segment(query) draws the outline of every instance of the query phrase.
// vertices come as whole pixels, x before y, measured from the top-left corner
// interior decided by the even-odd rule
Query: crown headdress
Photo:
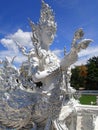
[[[40,25],[44,25],[52,27],[56,32],[57,25],[55,21],[54,15],[53,11],[48,4],[47,4],[42,0],[42,5],[41,12],[40,21]]]
[[[48,28],[50,32],[54,35],[55,35],[57,27],[57,24],[56,24],[53,11],[49,5],[47,4],[42,0],[42,5],[40,15],[39,23],[37,24],[33,23],[30,19],[30,23],[32,30],[32,36],[33,34],[32,38],[33,44],[36,40],[36,42],[42,40],[41,37],[41,29],[46,28]]]

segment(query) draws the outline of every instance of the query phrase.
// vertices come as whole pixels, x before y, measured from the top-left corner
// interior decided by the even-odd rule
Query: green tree
[[[79,89],[80,86],[79,81],[80,83],[79,74],[79,67],[76,66],[75,68],[71,69],[71,73],[72,73],[71,77],[71,81],[70,82],[72,87],[76,88],[74,89]]]
[[[87,77],[87,86],[86,84],[87,88],[88,89],[92,89],[93,90],[98,89],[98,57],[92,57],[94,58],[90,58],[87,63],[88,72]]]
[[[82,66],[77,66],[71,70],[72,75],[71,76],[71,86],[75,88],[75,89],[84,88],[86,87],[86,83],[87,73],[87,67],[84,65],[80,65]]]
[[[79,75],[81,86],[82,88],[86,88],[86,84],[87,80],[88,69],[86,65],[83,65],[79,66]]]
[[[71,72],[72,72],[71,81],[71,86],[77,89],[81,88],[80,87],[84,88],[88,90],[98,90],[98,57],[92,57],[94,58],[90,58],[87,63],[86,65],[76,66],[78,67],[73,68]]]

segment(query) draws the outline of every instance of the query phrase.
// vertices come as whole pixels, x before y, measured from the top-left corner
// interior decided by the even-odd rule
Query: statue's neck
[[[47,51],[49,50],[49,46],[47,44],[43,44],[42,43],[41,48]]]

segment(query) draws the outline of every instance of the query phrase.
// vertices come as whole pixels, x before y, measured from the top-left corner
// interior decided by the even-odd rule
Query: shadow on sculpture
[[[32,31],[32,38],[31,36],[33,46],[31,50],[27,52],[26,48],[16,41],[15,42],[20,50],[28,59],[27,61],[23,62],[19,70],[14,67],[12,63],[13,63],[14,57],[11,61],[7,58],[0,63],[4,65],[2,65],[0,79],[0,120],[1,128],[4,129],[10,128],[8,129],[27,130],[33,129],[36,130],[75,130],[75,123],[77,116],[75,108],[75,105],[78,104],[78,101],[74,99],[73,94],[74,96],[75,90],[69,85],[70,79],[70,74],[68,73],[68,69],[71,65],[77,61],[78,54],[82,49],[86,49],[89,44],[93,40],[89,39],[83,39],[84,33],[82,29],[77,30],[74,35],[72,42],[71,48],[69,53],[64,55],[63,59],[59,60],[58,57],[49,50],[49,47],[53,41],[56,33],[57,25],[56,25],[53,12],[49,5],[42,1],[41,16],[38,24],[34,24],[30,19],[30,24]]]

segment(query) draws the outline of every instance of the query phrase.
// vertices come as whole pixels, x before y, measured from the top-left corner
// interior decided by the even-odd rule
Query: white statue
[[[5,102],[0,99],[0,117],[1,127],[11,128],[15,128],[20,130],[25,128],[29,130],[32,128],[35,130],[71,130],[70,125],[68,123],[69,118],[71,123],[71,115],[75,115],[75,110],[74,105],[79,102],[77,102],[73,97],[74,89],[72,89],[69,85],[69,78],[68,69],[71,65],[77,61],[78,53],[81,49],[85,49],[89,44],[93,40],[89,39],[84,39],[82,40],[84,34],[82,29],[77,30],[74,35],[72,43],[72,46],[70,51],[69,54],[64,53],[66,54],[62,60],[57,59],[59,58],[49,50],[49,47],[53,41],[56,33],[57,27],[52,9],[42,0],[42,3],[41,16],[38,24],[34,24],[30,19],[30,23],[32,30],[32,41],[34,48],[29,51],[27,54],[26,49],[26,48],[21,46],[20,43],[16,42],[16,43],[23,54],[24,55],[28,57],[27,61],[22,63],[22,65],[20,69],[20,73],[17,73],[14,79],[18,79],[17,86],[15,92],[8,94],[12,96],[7,100]],[[20,97],[18,98],[22,100],[21,102],[16,98],[14,97]],[[25,103],[25,97],[28,102]],[[5,106],[4,110],[1,106]],[[3,97],[3,94],[1,94],[1,97]],[[7,68],[5,64],[3,65]],[[28,89],[30,89],[29,93]],[[21,96],[20,94],[21,91]]]

